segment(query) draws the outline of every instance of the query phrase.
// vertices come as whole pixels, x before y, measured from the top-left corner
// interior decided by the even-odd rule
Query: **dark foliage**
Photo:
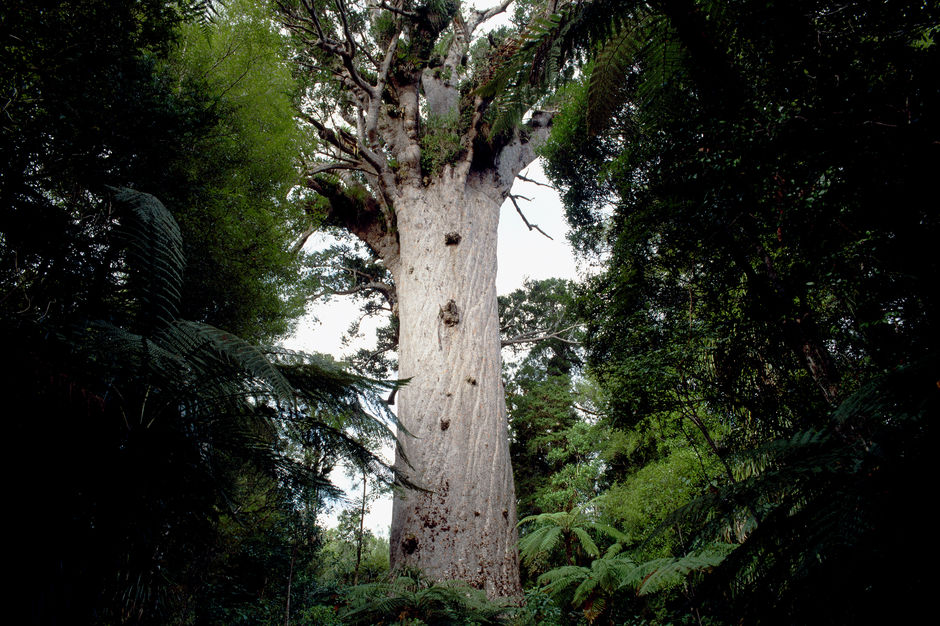
[[[723,433],[709,448],[725,469],[701,499],[668,522],[687,538],[676,549],[690,549],[690,535],[742,544],[712,576],[705,576],[697,598],[722,619],[788,623],[849,623],[875,615],[891,619],[877,599],[896,593],[913,603],[925,580],[913,573],[904,591],[874,571],[917,571],[917,539],[899,529],[913,514],[915,476],[925,470],[925,416],[936,412],[937,256],[931,251],[940,229],[931,175],[939,166],[940,51],[933,40],[940,17],[933,2],[684,2],[618,3],[628,17],[602,37],[610,46],[620,41],[627,58],[603,48],[582,84],[568,89],[565,114],[556,121],[548,172],[562,186],[575,243],[607,261],[580,305],[587,324],[588,366],[610,396],[609,424],[639,433],[658,420],[678,420]],[[656,440],[649,436],[643,449],[609,462],[611,480],[630,476],[658,457]]]

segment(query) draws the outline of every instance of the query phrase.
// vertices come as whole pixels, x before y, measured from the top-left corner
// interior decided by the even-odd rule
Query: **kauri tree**
[[[497,99],[478,90],[497,55],[509,55],[520,40],[499,29],[476,42],[472,38],[482,24],[509,7],[509,1],[487,10],[468,9],[453,0],[360,3],[276,0],[281,18],[298,43],[297,61],[309,85],[300,115],[318,139],[305,156],[305,173],[312,213],[323,214],[325,223],[346,229],[364,241],[392,284],[371,285],[383,293],[398,322],[399,376],[410,381],[397,395],[398,415],[413,437],[405,437],[399,465],[422,490],[395,496],[391,534],[392,567],[414,563],[435,579],[463,579],[493,597],[520,596],[516,547],[516,513],[501,371],[499,324],[495,283],[498,220],[501,206],[519,172],[535,158],[535,148],[548,133],[551,114],[536,111],[525,123],[499,123]]]

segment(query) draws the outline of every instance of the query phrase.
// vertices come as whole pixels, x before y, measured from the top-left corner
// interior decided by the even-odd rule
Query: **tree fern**
[[[679,523],[698,530],[694,541],[703,546],[715,538],[739,544],[698,587],[698,597],[728,603],[737,616],[765,614],[772,609],[788,619],[800,621],[807,611],[830,612],[847,611],[860,616],[872,608],[865,588],[885,585],[866,573],[876,564],[886,567],[906,557],[892,552],[892,546],[899,541],[911,512],[907,486],[925,470],[926,418],[940,406],[936,381],[940,376],[937,359],[930,358],[874,380],[841,403],[828,430],[799,432],[786,439],[772,441],[740,456],[735,473],[737,481],[705,495],[674,513],[662,526],[661,530]],[[916,587],[925,581],[914,572],[908,572],[907,584]],[[679,560],[661,570],[667,581],[674,568],[683,569]],[[651,589],[658,585],[659,574],[650,578]]]
[[[114,573],[98,583],[116,622],[131,615],[147,615],[156,622],[169,615],[175,602],[172,578],[206,565],[188,561],[188,554],[207,554],[200,542],[212,542],[213,519],[224,511],[237,520],[240,506],[238,478],[246,472],[262,476],[280,492],[281,501],[301,514],[310,493],[339,495],[324,473],[326,465],[306,463],[305,452],[347,459],[391,484],[397,481],[396,471],[362,444],[365,440],[394,441],[390,428],[394,419],[378,395],[396,386],[350,374],[326,359],[251,344],[209,325],[178,319],[179,285],[183,269],[180,232],[166,208],[150,195],[119,189],[115,194],[123,254],[118,270],[127,276],[126,288],[109,319],[92,319],[61,326],[48,321],[17,321],[29,354],[46,355],[46,360],[34,362],[39,378],[52,380],[34,400],[40,413],[45,402],[66,414],[60,425],[89,456],[75,480],[76,497],[94,521],[90,537],[98,537],[103,559],[114,560]]]
[[[432,582],[415,569],[398,574],[390,581],[357,586],[350,589],[348,596],[348,605],[341,615],[343,623],[368,625],[382,623],[393,620],[398,623],[409,623],[413,620],[418,620],[422,623],[458,626],[473,624],[484,626],[504,623],[509,611],[508,606],[488,601],[484,592],[459,581]]]
[[[563,548],[567,562],[572,565],[580,554],[593,558],[599,555],[599,549],[588,531],[592,530],[613,538],[618,541],[625,538],[622,533],[606,525],[595,522],[586,512],[593,504],[593,502],[572,510],[529,516],[520,520],[519,526],[524,527],[531,523],[535,528],[522,535],[519,542],[520,554],[523,563],[529,566],[546,563],[553,553],[557,553],[559,548]]]

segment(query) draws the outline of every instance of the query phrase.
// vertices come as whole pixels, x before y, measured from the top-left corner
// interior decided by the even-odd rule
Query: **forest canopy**
[[[478,8],[457,2],[97,0],[9,2],[0,7],[0,330],[11,363],[1,380],[7,405],[15,615],[21,623],[572,624],[849,624],[912,621],[929,612],[923,535],[910,529],[923,514],[928,422],[940,409],[938,211],[932,180],[940,168],[940,7],[921,0],[659,0],[523,1]],[[589,272],[577,280],[533,280],[496,298],[495,226],[516,175],[538,154],[564,203],[572,246]],[[388,320],[375,348],[348,359],[277,347],[312,301],[349,294]],[[390,538],[374,535],[363,522],[375,498],[391,489],[398,507]],[[325,251],[304,247],[315,232],[348,234]],[[343,467],[354,483],[346,495],[332,483]],[[332,528],[324,527],[329,507],[343,508]],[[381,456],[382,446],[399,448],[395,464]],[[503,10],[502,27],[482,28]]]

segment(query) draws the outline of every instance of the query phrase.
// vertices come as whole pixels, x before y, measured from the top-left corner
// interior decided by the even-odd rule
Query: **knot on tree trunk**
[[[445,305],[440,308],[439,317],[443,322],[445,326],[456,326],[459,322],[459,311],[455,302],[452,298]]]
[[[458,245],[461,240],[461,235],[455,231],[446,233],[444,237],[445,241],[445,245]]]

